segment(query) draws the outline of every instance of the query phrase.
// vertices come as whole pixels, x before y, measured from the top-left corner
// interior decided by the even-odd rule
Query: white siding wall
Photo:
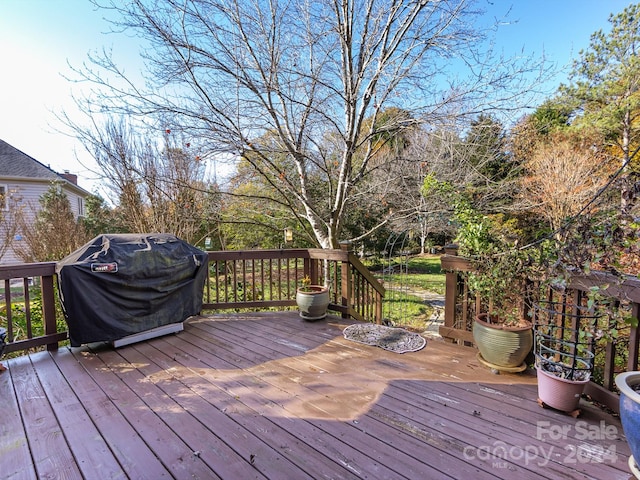
[[[80,196],[72,191],[66,187],[65,192],[70,202],[72,210],[76,218],[80,216],[85,216],[84,205],[84,197]]]
[[[40,197],[47,191],[50,186],[50,182],[45,182],[27,181],[23,182],[13,181],[2,181],[0,178],[0,184],[5,185],[9,193],[18,203],[26,219],[31,223],[40,207]],[[70,187],[65,186],[64,191],[69,199],[72,210],[76,217],[84,215],[84,201],[83,197],[74,192]],[[0,260],[0,264],[21,263],[22,261],[14,252],[10,247],[5,254]],[[22,232],[19,232],[13,240],[14,244],[25,241],[20,239]],[[4,237],[1,224],[0,226],[0,242]]]

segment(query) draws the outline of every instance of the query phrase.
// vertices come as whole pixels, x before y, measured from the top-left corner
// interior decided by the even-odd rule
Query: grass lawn
[[[425,302],[422,293],[432,292],[443,295],[445,291],[445,275],[441,270],[440,257],[435,255],[426,255],[407,258],[400,258],[384,265],[384,271],[378,272],[384,281],[387,291],[383,306],[383,316],[391,321],[396,325],[422,331],[426,328],[433,312],[433,308]]]
[[[440,256],[429,255],[423,256],[410,257],[406,265],[402,265],[402,274],[392,274],[387,276],[389,282],[399,284],[406,285],[410,287],[440,294],[445,294],[445,275],[441,270]]]

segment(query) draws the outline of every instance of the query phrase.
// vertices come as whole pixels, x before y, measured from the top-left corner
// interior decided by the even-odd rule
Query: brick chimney
[[[73,174],[70,173],[69,170],[65,170],[63,174],[61,174],[61,176],[71,183],[75,185],[77,185],[77,175]]]

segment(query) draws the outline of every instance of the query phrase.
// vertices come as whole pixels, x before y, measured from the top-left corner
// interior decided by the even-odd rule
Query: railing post
[[[41,287],[44,330],[46,335],[55,335],[57,332],[57,326],[55,306],[54,277],[51,275],[47,276],[43,276]],[[48,351],[58,351],[58,341],[46,344]]]
[[[444,325],[445,329],[453,329],[455,325],[455,311],[457,290],[458,278],[459,272],[450,270],[445,272],[445,294],[444,317]],[[457,255],[458,250],[457,245],[446,245],[444,248],[446,255]],[[453,343],[455,339],[443,336],[443,338],[446,342]]]
[[[455,311],[458,277],[459,273],[456,271],[447,271],[445,274],[445,294],[444,317],[444,325],[445,329],[453,329],[455,325]],[[454,342],[454,339],[443,336],[444,340],[451,343]]]
[[[375,294],[376,300],[375,307],[376,323],[378,324],[382,324],[383,316],[383,298],[381,294],[376,291]]]
[[[309,275],[311,280],[311,284],[318,285],[325,282],[320,282],[320,275],[319,260],[315,259],[309,259]]]
[[[350,316],[348,312],[351,306],[352,278],[351,273],[351,267],[349,261],[342,261],[341,266],[341,305],[347,308],[342,313],[342,318],[349,318]],[[343,241],[340,244],[340,249],[348,254],[351,252],[351,242]]]

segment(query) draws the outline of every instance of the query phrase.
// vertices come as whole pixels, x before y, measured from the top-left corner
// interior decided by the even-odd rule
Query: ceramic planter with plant
[[[327,314],[327,309],[330,302],[329,291],[327,287],[319,285],[312,285],[309,277],[305,276],[301,281],[301,284],[296,293],[296,301],[299,311],[300,317],[306,320],[311,321],[320,320],[325,318]]]
[[[526,365],[525,361],[532,348],[533,340],[531,325],[524,323],[512,325],[502,322],[493,322],[490,313],[484,313],[478,315],[475,319],[473,327],[473,334],[474,342],[478,348],[480,362],[491,368],[498,370],[516,372],[526,370]]]
[[[618,374],[615,379],[616,385],[620,393],[620,417],[624,432],[632,454],[629,460],[629,465],[631,470],[637,478],[640,478],[640,382],[640,371],[632,371]]]
[[[477,272],[469,275],[470,290],[478,296],[477,312],[472,330],[474,341],[479,351],[478,360],[486,366],[500,371],[515,372],[523,371],[527,368],[526,359],[532,349],[533,343],[532,324],[525,313],[526,291],[526,274],[529,268],[516,250],[505,254],[476,261]]]
[[[549,359],[545,359],[536,363],[537,376],[538,382],[538,401],[543,406],[547,406],[562,411],[573,414],[579,413],[578,408],[580,399],[584,391],[585,386],[589,382],[591,365],[586,363],[581,360],[576,360],[576,367],[560,362],[555,362]]]
[[[525,360],[531,351],[533,340],[531,324],[526,315],[525,288],[533,265],[528,256],[517,248],[510,235],[504,234],[510,230],[499,218],[487,216],[476,211],[465,198],[455,197],[455,217],[458,224],[458,234],[455,240],[459,247],[459,253],[470,260],[474,269],[467,276],[470,293],[476,297],[473,328],[474,343],[479,349],[478,360],[487,367],[497,370],[514,372],[526,370]]]

